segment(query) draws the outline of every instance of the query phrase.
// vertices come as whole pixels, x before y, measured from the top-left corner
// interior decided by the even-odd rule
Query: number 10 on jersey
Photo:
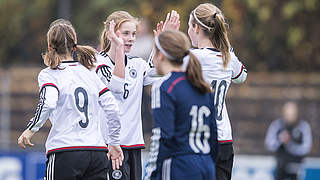
[[[215,97],[215,101],[216,117],[217,120],[220,121],[222,120],[222,116],[223,110],[225,99],[227,87],[227,82],[224,80],[220,81],[214,80],[211,82],[212,89],[215,94],[214,99]]]

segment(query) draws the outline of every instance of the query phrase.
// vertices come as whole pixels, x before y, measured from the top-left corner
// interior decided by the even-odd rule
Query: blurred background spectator
[[[130,55],[137,56],[143,58],[144,60],[148,60],[149,56],[151,53],[153,46],[153,37],[152,30],[147,20],[142,19],[142,20],[139,21],[139,24],[137,28],[136,41],[131,50]]]
[[[310,151],[312,144],[312,138],[310,126],[307,122],[301,119],[298,115],[298,107],[296,103],[292,102],[286,102],[283,107],[282,117],[272,122],[268,130],[266,137],[265,142],[267,149],[275,154],[277,165],[275,173],[275,180],[294,180],[298,179],[299,172],[301,176],[303,158],[304,159]]]

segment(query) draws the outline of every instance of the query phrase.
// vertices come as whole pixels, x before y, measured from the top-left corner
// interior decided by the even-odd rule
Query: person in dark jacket
[[[310,151],[311,150],[312,140],[311,129],[309,125],[306,121],[299,119],[298,114],[298,105],[294,102],[286,102],[283,107],[283,116],[278,119],[273,121],[270,126],[266,135],[265,144],[268,150],[275,153],[277,164],[275,172],[275,180],[294,180],[298,179],[299,174],[303,160]]]

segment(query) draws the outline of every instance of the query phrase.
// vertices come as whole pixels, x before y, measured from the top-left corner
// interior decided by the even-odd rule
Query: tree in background
[[[305,72],[316,71],[320,69],[320,47],[320,24],[317,23],[320,16],[320,4],[319,0],[284,0],[280,1],[262,0],[225,0],[210,1],[221,7],[231,27],[230,30],[232,44],[236,50],[237,55],[243,60],[250,70],[257,71],[301,71]],[[70,18],[78,32],[80,42],[86,44],[97,46],[99,39],[99,35],[103,27],[103,22],[110,13],[116,10],[125,10],[137,17],[148,19],[153,29],[157,22],[164,19],[167,13],[172,9],[177,10],[181,16],[181,30],[186,32],[189,13],[193,9],[200,3],[209,2],[202,0],[115,0],[74,0],[60,1],[48,0],[44,1],[40,0],[21,1],[19,0],[0,0],[0,64],[7,65],[20,63],[22,64],[31,62],[38,64],[42,61],[40,55],[41,52],[46,50],[46,44],[45,33],[50,22],[58,17],[65,16]]]
[[[284,0],[280,1],[262,0],[258,1],[254,0],[229,0],[223,2],[222,6],[226,15],[230,20],[232,27],[232,38],[234,47],[240,54],[248,65],[250,69],[257,71],[316,71],[320,69],[320,51],[316,51],[320,49],[320,24],[317,22],[320,16],[320,2],[317,0]]]
[[[38,63],[42,61],[40,58],[40,53],[45,50],[46,39],[45,38],[46,32],[49,24],[53,19],[53,15],[56,8],[53,0],[31,0],[27,1],[15,0],[0,0],[0,64],[5,65],[20,63],[38,62]]]

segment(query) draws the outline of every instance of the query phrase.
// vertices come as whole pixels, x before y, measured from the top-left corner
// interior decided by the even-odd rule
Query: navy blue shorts
[[[156,179],[175,180],[210,180],[215,180],[215,166],[212,159],[210,155],[180,155],[182,156],[178,156],[168,159],[167,159],[162,163],[162,167],[158,174],[157,175]]]

